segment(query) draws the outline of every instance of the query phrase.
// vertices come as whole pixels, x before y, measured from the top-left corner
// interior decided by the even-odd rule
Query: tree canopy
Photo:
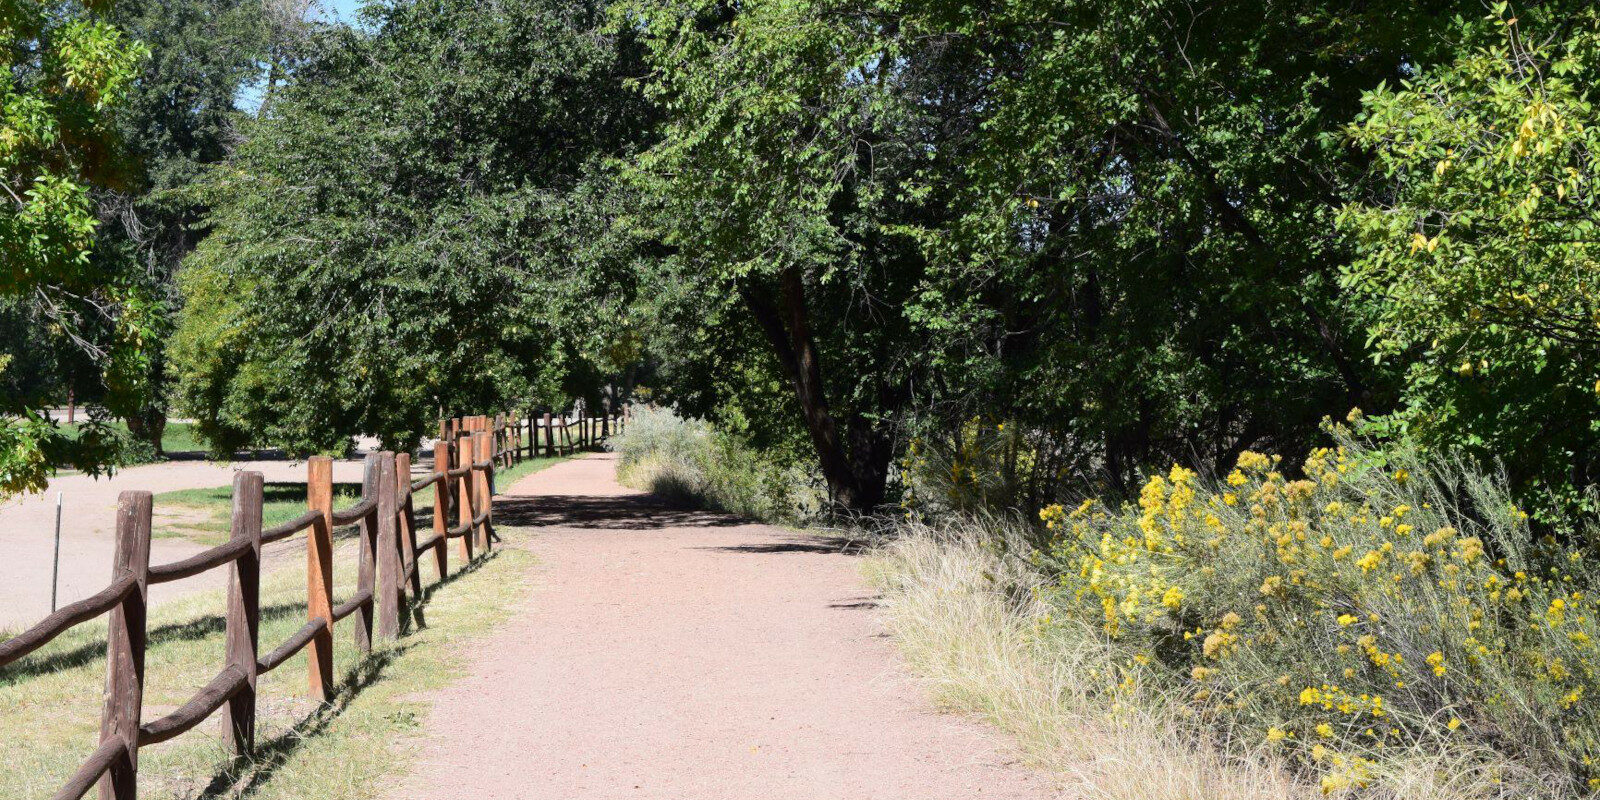
[[[253,443],[303,452],[338,449],[356,432],[410,444],[443,412],[487,405],[596,403],[634,390],[712,418],[770,451],[813,464],[838,506],[865,512],[895,499],[897,459],[913,441],[952,453],[968,446],[972,425],[1011,425],[1019,505],[1083,489],[1130,490],[1149,466],[1179,460],[1213,470],[1250,448],[1299,453],[1322,441],[1321,423],[1361,410],[1366,431],[1505,462],[1524,491],[1570,506],[1591,482],[1596,393],[1587,219],[1593,14],[1561,1],[1491,10],[1460,0],[1408,4],[997,0],[977,6],[933,0],[629,0],[583,3],[392,0],[368,5],[361,26],[319,28],[276,75],[272,97],[194,194],[208,238],[182,263],[183,314],[170,348],[177,406],[194,414],[218,451]]]
[[[180,406],[196,411],[203,434],[222,452],[246,444],[281,446],[293,452],[338,451],[354,433],[375,434],[394,446],[409,446],[431,431],[441,412],[481,409],[593,389],[572,382],[587,376],[597,352],[585,334],[604,322],[564,314],[560,286],[571,274],[570,249],[537,247],[583,231],[565,200],[582,185],[586,166],[630,147],[643,133],[640,101],[622,85],[634,55],[627,37],[603,34],[601,5],[533,0],[488,5],[451,0],[367,5],[366,28],[325,28],[262,115],[248,124],[233,158],[210,173],[204,188],[211,234],[187,263],[181,279],[187,304],[172,350]]]
[[[0,15],[0,38],[5,46],[10,79],[0,87],[0,180],[5,190],[0,206],[0,295],[11,329],[23,328],[33,344],[43,350],[52,338],[83,338],[83,314],[138,301],[124,282],[95,270],[91,257],[97,225],[89,188],[121,179],[117,143],[111,116],[128,91],[146,51],[106,19],[102,3],[8,3]],[[91,468],[103,459],[85,449],[69,455],[61,452],[67,443],[39,413],[40,394],[27,392],[5,395],[0,415],[0,495],[42,488],[50,462],[69,458]],[[136,358],[146,345],[138,316],[119,316],[109,347],[117,358]],[[28,354],[32,363],[12,364],[17,354],[0,355],[0,374],[19,367],[39,368],[38,352]]]

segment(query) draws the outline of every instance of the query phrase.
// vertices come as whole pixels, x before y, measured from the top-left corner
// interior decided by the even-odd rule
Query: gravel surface
[[[473,647],[467,671],[451,688],[436,693],[410,778],[393,794],[394,800],[603,799],[610,798],[812,800],[1043,798],[1056,796],[1052,779],[1017,764],[996,733],[969,719],[937,712],[898,660],[860,577],[857,558],[822,538],[711,514],[674,509],[615,483],[613,457],[607,453],[560,464],[525,478],[497,503],[497,525],[535,527],[532,535],[506,537],[538,555],[532,578],[536,587],[509,623]]]

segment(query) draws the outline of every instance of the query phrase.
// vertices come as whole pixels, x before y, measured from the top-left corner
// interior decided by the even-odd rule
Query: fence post
[[[473,533],[471,523],[475,513],[475,502],[472,496],[473,474],[470,468],[473,458],[471,439],[463,432],[459,432],[454,439],[454,468],[459,470],[466,467],[466,473],[455,483],[455,504],[458,516],[458,527],[465,525],[470,529],[460,538],[460,553],[464,565],[469,564],[473,557]]]
[[[224,734],[234,754],[246,756],[253,752],[256,710],[257,660],[259,640],[260,593],[259,589],[263,499],[263,478],[261,472],[240,472],[234,478],[231,535],[234,541],[247,540],[251,547],[231,563],[226,624],[226,667],[241,670],[246,677],[245,686],[227,702],[228,714],[224,722]]]
[[[137,582],[120,603],[111,610],[107,638],[107,683],[100,741],[120,736],[125,745],[125,755],[112,763],[105,778],[100,781],[100,800],[137,800],[138,737],[142,711],[142,690],[144,681],[152,495],[145,491],[125,491],[119,494],[113,580],[132,574]]]
[[[376,596],[377,636],[380,641],[392,641],[398,638],[403,574],[398,543],[396,490],[397,482],[395,453],[388,451],[380,453],[377,511],[377,589]]]
[[[358,578],[357,593],[366,595],[366,600],[355,610],[354,640],[360,652],[370,654],[372,647],[374,601],[379,597],[375,586],[378,527],[378,514],[376,508],[360,520]],[[377,453],[369,453],[364,459],[363,489],[362,500],[378,498],[381,484],[381,456]]]
[[[399,528],[397,542],[400,549],[401,562],[410,583],[410,597],[413,603],[421,596],[420,566],[416,563],[417,551],[417,540],[413,496],[411,489],[412,455],[408,452],[396,454],[396,466],[398,514],[397,521]],[[420,624],[420,607],[416,612]],[[403,588],[406,580],[400,581]]]
[[[483,512],[486,516],[482,529],[482,545],[485,553],[492,549],[493,531],[493,497],[495,489],[494,482],[495,469],[493,461],[486,452],[483,458],[490,462],[488,468],[483,472],[481,485],[483,502]],[[493,449],[493,440],[486,435],[482,441],[482,447],[487,451]]]
[[[483,472],[474,467],[469,475],[474,519],[482,515],[485,502],[482,478]],[[475,465],[482,460],[484,450],[481,432],[473,431],[466,442],[469,461]],[[474,523],[468,535],[472,538],[476,549],[485,550],[482,534],[483,525]]]
[[[510,467],[510,459],[508,415],[501,413],[495,416],[495,427],[497,432],[494,438],[495,446],[495,454],[497,466]]]
[[[309,695],[324,702],[331,700],[333,691],[332,542],[332,459],[325,456],[315,456],[308,459],[307,504],[309,510],[320,512],[320,516],[308,531],[307,542],[307,620],[323,619],[325,627],[314,636],[308,649]]]
[[[433,527],[436,537],[434,549],[439,580],[443,581],[448,576],[448,542],[447,535],[450,504],[450,480],[447,473],[450,469],[450,445],[442,436],[435,444],[433,450],[434,471],[439,475],[439,479],[435,484],[435,496],[433,514]]]

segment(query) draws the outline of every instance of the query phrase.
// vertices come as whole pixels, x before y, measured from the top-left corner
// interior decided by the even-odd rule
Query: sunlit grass
[[[408,737],[416,732],[426,706],[418,693],[448,684],[464,668],[472,650],[461,643],[501,622],[525,590],[530,554],[506,547],[426,591],[422,606],[427,624],[363,660],[352,643],[353,617],[339,623],[334,650],[341,689],[327,708],[307,699],[307,656],[302,652],[260,680],[258,754],[255,760],[235,764],[223,746],[220,713],[180,738],[140,751],[140,793],[148,798],[248,797],[367,800],[404,768]],[[44,650],[0,672],[0,738],[9,748],[0,780],[0,797],[45,797],[53,793],[97,743],[104,684],[104,621],[76,627]],[[224,596],[213,590],[159,606],[152,610],[143,719],[148,721],[173,710],[216,674],[224,657]],[[261,652],[266,652],[297,630],[305,621],[304,569],[289,568],[266,577],[262,589]],[[336,601],[355,591],[354,548],[342,548],[335,567]],[[514,542],[524,531],[502,527],[499,533]],[[431,563],[423,564],[424,578],[433,579]]]

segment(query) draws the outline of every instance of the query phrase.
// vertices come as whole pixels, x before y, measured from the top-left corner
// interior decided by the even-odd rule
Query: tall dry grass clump
[[[939,529],[914,524],[878,550],[869,561],[869,576],[883,593],[883,606],[890,628],[911,666],[928,680],[937,699],[948,707],[977,714],[1014,737],[1032,760],[1069,778],[1069,796],[1113,800],[1288,800],[1321,796],[1292,777],[1264,751],[1230,754],[1182,722],[1178,710],[1131,674],[1124,678],[1108,667],[1123,658],[1117,646],[1086,625],[1061,620],[1047,601],[1043,576],[1020,556],[1011,526],[992,521]]]
[[[1409,798],[1568,798],[1594,795],[1600,779],[1600,677],[1595,650],[1600,624],[1600,576],[1583,548],[1536,536],[1498,479],[1454,460],[1367,448],[1335,429],[1338,446],[1313,452],[1300,478],[1285,476],[1274,457],[1245,452],[1236,470],[1213,482],[1179,466],[1148,480],[1137,502],[1111,507],[1097,500],[1042,509],[1043,540],[1036,526],[969,517],[942,530],[911,524],[873,562],[897,633],[909,657],[952,705],[980,712],[1012,732],[1043,762],[1083,776],[1089,796],[1142,797],[1156,769],[1136,770],[1126,778],[1104,774],[1107,755],[1138,752],[1184,777],[1163,796],[1232,797],[1256,796],[1214,783],[1247,774],[1250,786],[1272,786],[1267,796],[1324,795]]]

